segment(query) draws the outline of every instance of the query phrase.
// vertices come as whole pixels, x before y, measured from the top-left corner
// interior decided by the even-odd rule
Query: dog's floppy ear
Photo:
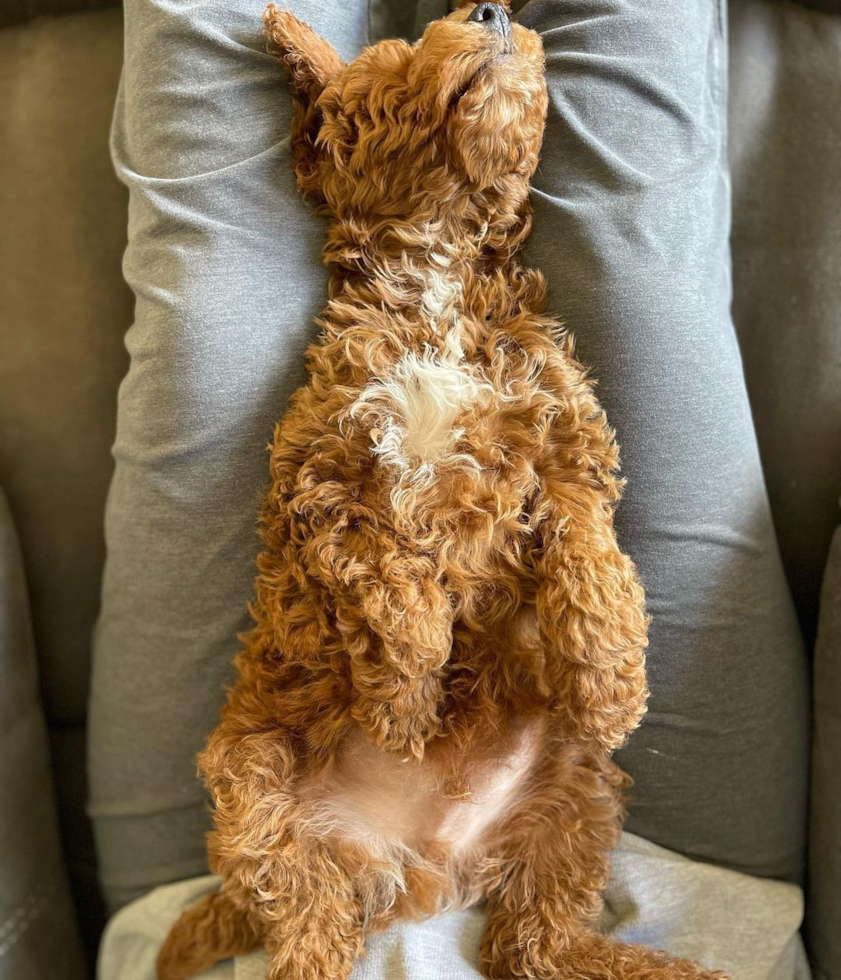
[[[270,3],[263,15],[271,50],[276,54],[284,67],[288,81],[296,100],[296,113],[292,128],[292,143],[299,186],[303,192],[317,195],[320,189],[318,177],[318,151],[316,140],[321,119],[316,103],[327,85],[346,65],[334,48],[308,25],[286,10],[282,10]]]

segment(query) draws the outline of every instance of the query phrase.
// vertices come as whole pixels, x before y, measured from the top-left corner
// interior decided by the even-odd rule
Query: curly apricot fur
[[[346,66],[326,42],[286,11],[268,7],[266,28],[298,102],[292,137],[299,186],[328,218],[329,301],[308,358],[309,377],[275,431],[251,630],[236,661],[239,676],[199,762],[216,810],[208,853],[224,889],[181,916],[159,956],[159,980],[179,980],[221,958],[266,944],[270,980],[337,980],[348,976],[369,932],[401,919],[489,900],[489,919],[480,962],[487,978],[641,980],[721,977],[649,949],[615,944],[595,932],[612,849],[620,834],[625,778],[609,758],[643,716],[647,694],[644,663],[647,624],[642,590],[631,561],[618,549],[612,517],[621,492],[616,443],[567,334],[545,314],[543,276],[521,265],[517,254],[532,225],[527,185],[537,163],[547,104],[540,39],[516,24],[510,52],[502,35],[467,20],[472,3],[429,27],[418,45],[383,41]]]

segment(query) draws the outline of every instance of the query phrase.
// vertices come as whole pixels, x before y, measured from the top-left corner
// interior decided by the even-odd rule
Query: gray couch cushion
[[[84,813],[86,792],[84,743],[92,630],[98,608],[103,557],[103,506],[113,464],[110,454],[116,415],[116,389],[127,365],[123,339],[134,301],[121,276],[120,263],[125,240],[125,190],[115,179],[108,155],[108,132],[122,58],[122,16],[119,10],[38,20],[0,31],[0,263],[0,478],[14,511],[26,563],[42,692],[49,729],[65,848],[71,864],[71,884],[79,902],[89,946],[93,949],[101,923],[91,832]]]
[[[0,688],[0,890],[0,980],[77,980],[85,974],[83,955],[70,898],[58,834],[46,731],[41,705],[24,574],[16,533],[4,495],[0,492]]]
[[[797,0],[798,4],[820,11],[833,14],[841,14],[841,0]]]
[[[9,26],[46,15],[68,14],[88,12],[117,4],[117,0],[5,0],[0,7],[0,28]]]

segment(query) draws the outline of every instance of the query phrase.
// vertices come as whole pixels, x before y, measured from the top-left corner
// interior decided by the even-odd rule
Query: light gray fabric
[[[803,864],[809,700],[805,656],[776,544],[737,343],[730,316],[729,193],[726,147],[726,6],[716,0],[531,0],[521,16],[544,33],[551,98],[549,125],[535,185],[535,231],[525,253],[548,276],[550,308],[562,316],[577,337],[579,354],[599,381],[599,395],[618,434],[628,489],[617,515],[620,542],[639,564],[653,618],[648,661],[652,693],[649,715],[619,759],[636,780],[629,829],[670,849],[764,875],[798,876]]]
[[[619,516],[621,541],[640,564],[654,617],[649,663],[653,694],[649,717],[621,759],[637,780],[630,828],[672,849],[762,874],[796,877],[802,868],[807,717],[805,662],[773,534],[729,306],[728,183],[725,155],[725,10],[719,0],[529,0],[519,15],[544,34],[552,102],[543,159],[535,184],[536,230],[527,257],[548,274],[552,309],[565,317],[600,382],[601,397],[620,436],[630,489]],[[251,587],[256,505],[265,470],[264,444],[301,374],[302,349],[315,332],[310,320],[323,301],[325,274],[316,260],[324,232],[292,187],[288,145],[289,97],[259,35],[259,4],[241,0],[175,6],[162,0],[127,0],[126,63],[114,130],[115,165],[132,192],[126,274],[138,297],[137,319],[127,338],[132,364],[120,395],[115,476],[106,516],[109,552],[95,654],[92,709],[91,801],[105,886],[114,906],[161,882],[202,872],[207,811],[192,759],[215,720]],[[389,28],[383,23],[371,34],[366,2],[322,4],[302,0],[291,6],[348,55]]]
[[[85,974],[84,958],[69,893],[59,839],[46,730],[40,698],[25,580],[17,537],[4,494],[0,490],[0,980],[77,980]]]
[[[808,937],[815,973],[824,980],[839,980],[841,976],[841,777],[841,623],[841,528],[834,536],[823,584],[820,621],[814,668],[814,713],[812,788],[811,794]]]
[[[802,913],[802,894],[796,886],[757,878],[696,863],[626,833],[614,857],[614,869],[601,926],[604,931],[625,942],[644,943],[728,972],[732,980],[808,980],[809,974],[798,931]],[[476,965],[485,916],[479,907],[417,923],[401,923],[369,940],[367,955],[355,966],[354,980],[480,980]],[[208,876],[161,888],[120,911],[109,924],[100,954],[98,980],[154,980],[154,959],[169,927],[181,911],[219,883],[216,878]],[[264,980],[266,963],[262,952],[222,963],[201,975],[204,980]]]

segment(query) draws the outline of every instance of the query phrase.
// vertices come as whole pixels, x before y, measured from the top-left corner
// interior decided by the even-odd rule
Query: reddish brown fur
[[[516,256],[531,227],[527,183],[536,166],[547,108],[541,43],[533,32],[514,26],[514,53],[504,54],[502,36],[466,21],[469,5],[428,29],[419,45],[382,41],[346,67],[330,46],[287,12],[269,6],[265,21],[299,103],[292,138],[299,183],[329,217],[330,300],[320,323],[323,338],[309,349],[309,377],[275,432],[251,631],[236,662],[239,677],[199,763],[216,808],[209,852],[223,890],[181,916],[159,956],[159,980],[180,980],[222,958],[266,943],[271,980],[346,978],[369,930],[487,898],[490,912],[480,965],[491,978],[674,978],[710,976],[700,968],[645,949],[614,944],[593,931],[621,822],[623,776],[608,756],[640,722],[647,694],[643,657],[647,627],[642,590],[631,561],[617,548],[612,515],[620,494],[617,446],[567,336],[544,314],[544,279]],[[420,425],[409,401],[427,394]]]

